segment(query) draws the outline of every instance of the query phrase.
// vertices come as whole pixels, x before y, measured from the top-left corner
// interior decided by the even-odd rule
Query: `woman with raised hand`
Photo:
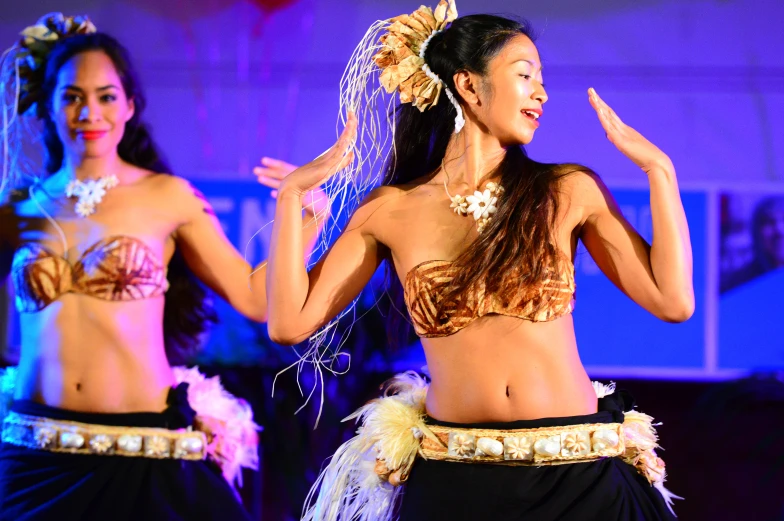
[[[3,421],[0,454],[0,520],[42,519],[139,520],[249,519],[233,489],[243,467],[257,467],[257,434],[250,407],[193,369],[172,368],[170,362],[195,349],[215,314],[201,282],[225,299],[238,311],[254,321],[266,321],[265,266],[251,267],[228,241],[206,198],[184,179],[171,175],[142,119],[146,102],[128,53],[112,36],[98,32],[87,18],[52,14],[22,32],[22,39],[3,56],[4,103],[6,141],[3,184],[9,195],[0,213],[3,281],[10,272],[21,322],[20,366],[3,377],[14,389],[10,410]],[[45,173],[24,170],[28,163],[20,152],[43,146],[46,162]],[[315,214],[307,209],[298,236],[308,243],[318,231]]]
[[[280,185],[268,271],[269,333],[276,342],[295,344],[314,334],[351,303],[381,263],[386,262],[402,286],[408,317],[422,341],[432,381],[408,373],[391,380],[383,397],[364,406],[355,414],[364,422],[357,436],[340,447],[314,487],[303,519],[420,520],[656,520],[673,518],[651,417],[635,411],[629,395],[590,380],[579,358],[572,316],[575,289],[573,260],[578,240],[583,242],[604,273],[635,302],[663,321],[680,322],[690,318],[694,308],[689,234],[673,166],[668,156],[630,127],[591,89],[588,98],[609,140],[649,178],[654,237],[650,245],[629,225],[598,175],[579,165],[539,163],[527,157],[523,147],[534,139],[547,99],[539,53],[527,24],[494,15],[457,16],[453,2],[442,1],[434,11],[427,8],[374,25],[356,52],[343,80],[345,107],[359,115],[350,115],[340,140],[328,153],[288,175]],[[394,143],[380,185],[367,195],[328,252],[308,273],[302,261],[304,242],[298,218],[304,194],[347,166],[332,186],[344,189],[358,179],[358,169],[384,154],[384,143],[366,146],[377,125],[356,136],[358,122],[377,122],[376,77],[387,92],[400,92],[393,129]]]

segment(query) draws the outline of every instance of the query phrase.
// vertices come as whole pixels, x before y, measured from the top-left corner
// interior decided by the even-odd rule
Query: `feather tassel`
[[[382,476],[396,473],[400,480],[404,481],[416,457],[422,435],[437,439],[424,422],[427,382],[413,371],[396,376],[386,385],[383,397],[370,401],[343,421],[356,420],[362,422],[355,437],[342,445],[317,480],[307,497],[302,521],[389,521],[393,519],[402,488],[391,484]],[[386,471],[380,476],[377,470],[380,461]]]
[[[262,429],[254,422],[252,410],[246,401],[236,397],[224,389],[218,376],[208,378],[196,368],[174,367],[173,371],[178,384],[184,382],[188,383],[188,401],[196,413],[197,427],[206,433],[208,438],[207,455],[219,465],[224,477],[232,486],[242,487],[242,468],[258,469],[258,431]]]

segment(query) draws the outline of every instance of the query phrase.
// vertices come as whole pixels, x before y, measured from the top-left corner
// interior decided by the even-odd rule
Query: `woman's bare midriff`
[[[40,312],[21,315],[22,349],[15,399],[25,399],[68,410],[102,413],[157,412],[165,410],[167,394],[174,382],[173,375],[166,358],[161,328],[164,301],[162,297],[129,302],[107,302],[91,297],[70,294],[65,295]]]
[[[437,420],[463,423],[496,422],[593,414],[597,409],[597,399],[591,383],[580,361],[575,341],[572,317],[568,315],[550,322],[535,323],[512,317],[491,315],[476,320],[458,333],[446,337],[422,339],[432,381],[427,398],[427,413]]]

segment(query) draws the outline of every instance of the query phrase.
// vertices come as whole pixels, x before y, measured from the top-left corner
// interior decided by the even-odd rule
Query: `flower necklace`
[[[77,179],[70,181],[66,187],[66,197],[76,197],[77,201],[75,205],[75,209],[76,213],[83,217],[87,217],[95,212],[97,206],[102,200],[108,190],[117,186],[120,182],[115,174],[96,179],[90,179],[86,181],[82,181]]]
[[[471,214],[474,218],[476,222],[478,232],[481,233],[490,221],[492,216],[497,210],[497,204],[499,197],[503,194],[504,190],[502,186],[494,182],[488,182],[485,186],[484,192],[476,190],[473,195],[464,196],[460,194],[452,196],[449,192],[447,186],[448,175],[444,182],[444,187],[447,195],[451,202],[450,206],[456,214],[464,216]]]

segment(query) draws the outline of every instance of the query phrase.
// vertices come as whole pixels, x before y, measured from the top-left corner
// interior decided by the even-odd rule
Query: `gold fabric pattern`
[[[141,240],[125,236],[116,236],[99,241],[84,252],[79,260],[72,265],[63,257],[36,243],[29,243],[17,250],[13,260],[11,273],[17,294],[16,305],[19,312],[34,312],[42,310],[62,295],[69,292],[82,294],[109,301],[132,301],[163,295],[168,288],[166,269],[151,249]]]
[[[474,320],[489,314],[508,315],[535,322],[543,322],[553,320],[573,311],[575,286],[573,264],[564,256],[560,256],[558,272],[551,270],[546,279],[539,283],[526,286],[515,285],[513,280],[520,279],[519,273],[509,272],[500,287],[516,289],[496,294],[487,294],[483,284],[467,294],[465,305],[459,309],[455,303],[446,303],[438,317],[438,308],[457,271],[452,262],[440,260],[426,261],[412,268],[406,276],[404,286],[406,304],[416,332],[421,337],[439,337],[451,335],[466,327]]]

